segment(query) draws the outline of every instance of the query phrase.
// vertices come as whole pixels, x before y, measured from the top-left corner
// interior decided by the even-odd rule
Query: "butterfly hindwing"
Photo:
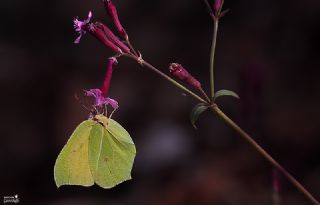
[[[103,123],[98,123],[92,128],[91,133],[89,139],[89,162],[91,171],[93,174],[95,183],[104,188],[111,188],[127,180],[131,179],[131,171],[135,155],[135,147],[131,139],[129,134],[122,136],[125,140],[120,140],[109,131],[109,127],[114,127],[114,120],[109,119]],[[123,130],[119,131],[122,133],[124,129],[119,125],[117,128],[121,127]],[[130,140],[130,143],[126,142]]]

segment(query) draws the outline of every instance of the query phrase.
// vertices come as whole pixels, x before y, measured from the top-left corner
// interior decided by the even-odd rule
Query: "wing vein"
[[[113,167],[115,167],[114,162],[114,148],[112,147],[112,143],[110,138],[109,140],[107,133],[105,136],[109,142],[111,146],[110,147],[112,151],[112,157],[111,162]],[[111,175],[114,177],[113,180],[115,184],[119,184],[117,183],[118,179],[118,178],[113,172],[113,170],[112,172],[108,166]],[[115,180],[116,178],[117,180]]]
[[[99,164],[100,159],[102,150],[103,136],[103,129],[101,129],[102,134],[101,137],[99,148],[99,152],[98,159],[97,161],[95,170],[98,170]]]

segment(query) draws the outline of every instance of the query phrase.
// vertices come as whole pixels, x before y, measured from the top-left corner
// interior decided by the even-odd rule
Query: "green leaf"
[[[225,96],[230,96],[240,99],[239,95],[236,93],[232,91],[223,89],[224,90],[220,90],[215,93],[214,98],[213,100],[215,101],[218,97]]]
[[[127,180],[131,179],[131,172],[136,152],[135,146],[128,132],[119,124],[117,122],[102,115],[96,115],[94,120],[87,120],[79,125],[71,136],[69,140],[62,150],[57,159],[54,170],[55,180],[58,187],[62,185],[75,185],[90,186],[95,183],[104,188],[111,188]]]
[[[195,129],[197,128],[195,124],[199,117],[201,113],[202,113],[209,108],[208,107],[208,106],[202,103],[200,103],[196,105],[192,110],[190,114],[190,117],[191,123]]]

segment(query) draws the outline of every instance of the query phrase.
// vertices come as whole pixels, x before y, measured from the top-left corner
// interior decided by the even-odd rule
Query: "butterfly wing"
[[[93,126],[89,139],[89,162],[91,171],[93,174],[95,183],[104,188],[111,188],[127,180],[131,180],[131,172],[136,152],[135,146],[130,136],[126,130],[120,125],[113,120],[109,119],[106,126],[102,125],[102,123],[98,123]]]
[[[57,187],[59,187],[62,185],[75,185],[90,186],[94,184],[94,179],[91,173],[88,161],[88,143],[89,137],[93,127],[97,122],[90,120],[86,120],[77,127],[60,153],[56,161],[54,168],[54,176]]]

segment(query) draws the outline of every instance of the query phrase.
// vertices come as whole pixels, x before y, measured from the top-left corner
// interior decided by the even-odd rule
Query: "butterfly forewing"
[[[92,120],[88,120],[83,122],[77,127],[60,153],[56,161],[54,168],[54,176],[56,184],[58,187],[62,185],[76,185],[89,186],[93,185],[94,181],[88,162],[88,142],[92,127],[97,123]]]

